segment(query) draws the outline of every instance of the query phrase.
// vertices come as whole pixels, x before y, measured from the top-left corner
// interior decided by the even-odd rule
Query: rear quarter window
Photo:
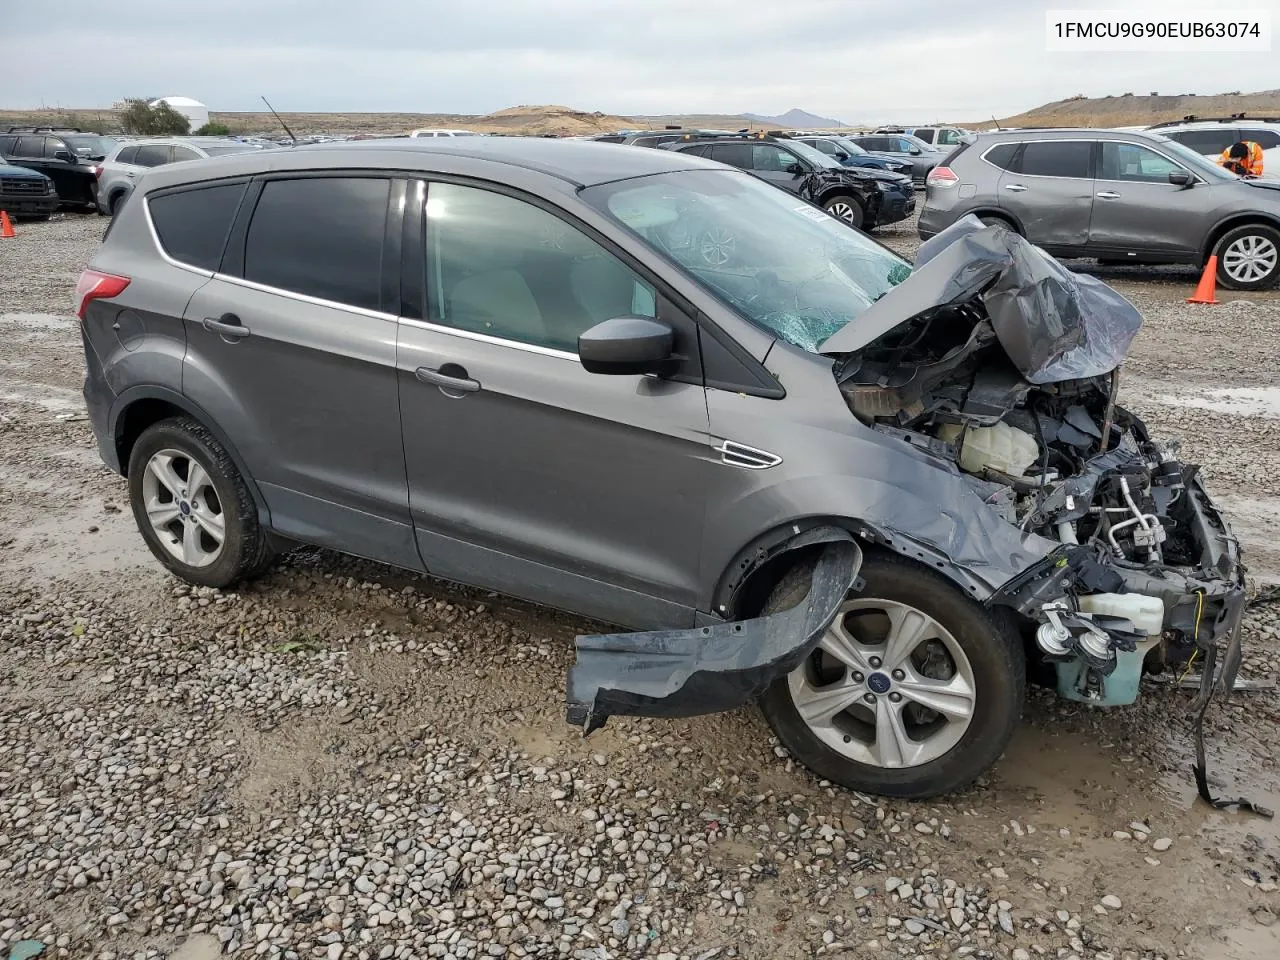
[[[186,189],[148,198],[150,215],[162,248],[171,257],[179,262],[210,271],[216,271],[220,264],[228,235],[247,187],[247,182]]]
[[[1212,155],[1219,154],[1238,139],[1238,131],[1234,128],[1214,128],[1213,129],[1174,131],[1165,134],[1170,138],[1203,155]]]
[[[128,146],[121,149],[115,158],[115,162],[132,165],[136,163],[136,158],[138,150],[138,146]]]
[[[1280,146],[1280,132],[1263,129],[1247,130],[1242,131],[1242,139],[1255,142],[1263,149],[1273,149]]]
[[[1002,143],[994,146],[985,152],[983,159],[987,162],[1001,169],[1008,170],[1014,169],[1014,162],[1019,144],[1015,143]],[[964,151],[965,147],[962,146],[949,157],[946,163],[950,163],[952,159]]]

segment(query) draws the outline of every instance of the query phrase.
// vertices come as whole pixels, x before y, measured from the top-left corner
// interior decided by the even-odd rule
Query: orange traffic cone
[[[1215,304],[1219,303],[1215,296],[1218,259],[1216,255],[1211,255],[1203,270],[1202,275],[1193,296],[1187,299],[1187,303],[1206,304]]]
[[[0,210],[0,239],[15,238],[16,234],[6,211]]]

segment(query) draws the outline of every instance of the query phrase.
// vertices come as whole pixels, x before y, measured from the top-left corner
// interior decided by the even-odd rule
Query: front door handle
[[[1095,196],[1100,199],[1109,200],[1119,199],[1122,195],[1118,193],[1110,191],[1105,191],[1103,192],[1098,192]]]
[[[1008,184],[1003,188],[1012,192],[1024,192],[1028,189],[1026,186],[1019,184]]]
[[[447,396],[457,398],[463,394],[478,392],[481,387],[479,381],[469,378],[466,370],[459,365],[450,363],[436,369],[425,367],[418,367],[415,371],[415,376],[419,381],[437,386]]]
[[[224,341],[235,342],[250,335],[250,329],[244,326],[236,315],[227,313],[218,318],[203,318],[202,325],[207,331],[220,335]]]

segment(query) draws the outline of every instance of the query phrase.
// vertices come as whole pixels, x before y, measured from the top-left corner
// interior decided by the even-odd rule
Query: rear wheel
[[[829,199],[824,205],[824,209],[833,216],[851,226],[861,229],[864,224],[864,214],[862,206],[855,198],[847,196],[837,196]]]
[[[1003,226],[1015,233],[1019,232],[1015,224],[1008,218],[998,214],[984,213],[977,215],[979,220],[986,226]]]
[[[131,503],[138,527],[153,554],[175,575],[192,584],[223,588],[263,572],[274,557],[258,521],[256,506],[246,484],[226,451],[200,422],[184,417],[158,422],[141,433],[130,455],[128,473]]]
[[[761,699],[762,710],[772,729],[791,753],[818,775],[852,789],[904,798],[926,798],[960,789],[986,770],[1002,753],[1018,722],[1025,691],[1025,663],[1021,644],[1002,623],[934,572],[893,556],[866,556],[860,573],[866,588],[848,598],[813,654],[792,673],[775,681]],[[803,598],[806,583],[794,584],[786,578],[770,598],[768,610],[784,609]]]
[[[1280,279],[1280,230],[1261,224],[1249,224],[1229,230],[1215,245],[1214,254],[1218,256],[1217,281],[1226,288],[1241,290],[1263,290],[1273,288]]]

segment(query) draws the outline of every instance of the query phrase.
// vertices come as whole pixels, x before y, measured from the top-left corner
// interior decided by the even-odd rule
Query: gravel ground
[[[675,958],[922,957],[1239,960],[1280,954],[1280,835],[1274,822],[1211,810],[1196,800],[1189,775],[1188,692],[1152,684],[1137,706],[1094,712],[1034,692],[1006,758],[969,792],[928,804],[877,801],[819,782],[785,756],[754,711],[681,721],[618,720],[584,741],[561,718],[562,681],[581,620],[325,552],[300,550],[262,580],[236,593],[188,589],[163,573],[134,530],[123,481],[100,466],[79,395],[83,359],[69,294],[106,221],[68,215],[0,243],[0,498],[0,948],[31,937],[55,958],[210,958],[220,954],[328,960],[438,957]],[[1194,270],[1103,270],[1149,317],[1125,371],[1126,397],[1159,434],[1177,435],[1227,504],[1259,581],[1280,581],[1280,481],[1274,372],[1280,359],[1280,297],[1228,295],[1218,308],[1186,306]],[[1209,711],[1210,769],[1219,790],[1280,806],[1280,706],[1275,692],[1241,694]],[[1280,605],[1259,604],[1247,614],[1245,675],[1280,678]],[[916,247],[912,223],[883,236],[907,255]]]

